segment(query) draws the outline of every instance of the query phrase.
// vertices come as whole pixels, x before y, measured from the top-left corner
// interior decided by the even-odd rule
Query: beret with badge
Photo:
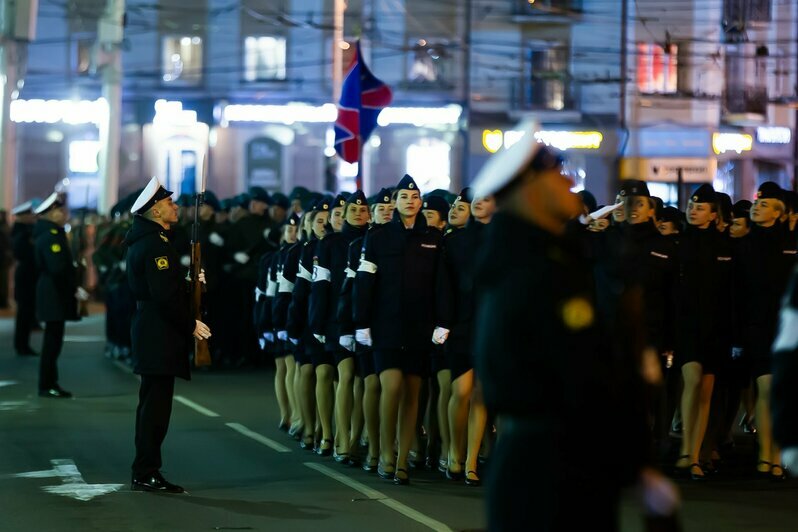
[[[439,213],[442,220],[446,220],[450,209],[450,205],[445,198],[437,195],[433,195],[426,198],[423,203],[423,209],[435,211]]]

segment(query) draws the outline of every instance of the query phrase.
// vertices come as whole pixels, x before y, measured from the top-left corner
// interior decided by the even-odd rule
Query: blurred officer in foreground
[[[135,436],[136,456],[132,466],[132,489],[137,490],[175,493],[184,493],[184,488],[166,481],[161,474],[161,445],[167,433],[170,419],[175,376],[190,380],[189,357],[192,335],[198,339],[210,338],[210,329],[203,323],[194,319],[190,310],[188,285],[181,273],[180,256],[166,233],[178,221],[177,206],[171,199],[173,193],[163,188],[154,176],[130,209],[134,216],[133,225],[126,238],[128,281],[138,304],[131,329],[134,372],[141,377]]]
[[[495,195],[499,211],[486,229],[477,269],[475,292],[477,300],[474,347],[477,371],[483,385],[486,404],[499,415],[500,434],[487,481],[488,525],[492,531],[521,530],[616,530],[620,488],[640,476],[645,490],[647,511],[662,515],[672,515],[678,500],[674,487],[657,472],[644,467],[644,454],[649,450],[644,415],[634,406],[641,404],[639,365],[627,352],[642,350],[642,345],[629,346],[635,328],[616,338],[616,347],[610,343],[595,304],[590,264],[565,236],[566,224],[581,213],[581,200],[569,190],[574,184],[562,174],[562,159],[550,149],[534,141],[533,124],[522,124],[527,132],[518,143],[488,161],[473,185],[475,197]],[[605,425],[607,412],[616,417],[611,424],[621,432],[614,441],[594,446],[595,454],[585,458],[584,441],[594,441]]]
[[[35,211],[39,218],[34,229],[36,266],[39,273],[36,289],[36,308],[37,318],[45,324],[39,380],[39,395],[43,397],[60,398],[68,398],[73,395],[61,388],[58,382],[57,360],[62,349],[66,321],[76,321],[80,320],[78,300],[84,301],[88,299],[88,294],[83,288],[78,286],[75,266],[70,251],[64,227],[68,217],[65,201],[61,195],[53,192]]]
[[[34,245],[33,236],[35,220],[34,210],[39,201],[30,201],[13,208],[12,213],[15,218],[11,233],[13,255],[16,262],[16,267],[14,273],[14,295],[17,305],[15,323],[14,348],[19,356],[35,356],[36,354],[30,345],[30,338],[35,319],[35,300],[37,273],[34,255]]]
[[[782,447],[782,464],[791,475],[798,476],[798,394],[794,393],[798,386],[798,268],[794,268],[781,310],[779,331],[773,346],[773,366],[771,403],[773,430],[773,436],[777,445]]]

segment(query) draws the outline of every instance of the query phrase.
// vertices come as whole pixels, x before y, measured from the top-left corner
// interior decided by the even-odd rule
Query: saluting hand
[[[199,320],[195,320],[196,322],[195,331],[194,329],[193,335],[196,339],[201,340],[206,340],[211,337],[211,332],[209,327],[205,324]]]

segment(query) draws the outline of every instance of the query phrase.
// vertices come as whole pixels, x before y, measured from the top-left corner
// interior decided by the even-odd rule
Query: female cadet
[[[382,388],[380,406],[380,463],[377,471],[385,480],[393,477],[396,484],[408,484],[408,453],[414,438],[419,392],[434,325],[433,300],[435,276],[442,233],[427,228],[425,217],[419,216],[422,205],[420,192],[413,178],[407,175],[399,182],[395,214],[392,222],[370,230],[365,237],[354,289],[354,321],[357,328],[356,339],[366,345],[372,344],[372,330],[375,366]],[[399,437],[398,457],[393,464],[397,422]]]
[[[796,243],[779,222],[785,211],[783,191],[775,183],[767,182],[761,185],[749,215],[753,224],[750,235],[740,242],[737,259],[740,297],[746,302],[737,309],[741,316],[743,356],[748,358],[757,387],[756,415],[759,452],[758,473],[780,479],[784,477],[784,469],[780,463],[780,450],[773,441],[770,404],[772,375],[772,363],[771,348],[776,336],[781,299],[786,289],[796,257]]]
[[[352,241],[365,235],[369,218],[368,204],[362,191],[357,191],[344,202],[343,197],[337,198],[333,213],[336,217],[340,208],[343,219],[342,229],[324,237],[317,246],[316,260],[314,265],[312,289],[309,310],[309,325],[315,338],[322,340],[326,351],[325,362],[333,362],[337,368],[338,382],[336,390],[335,413],[337,436],[336,440],[335,459],[338,463],[349,464],[350,450],[357,447],[359,435],[350,430],[350,425],[361,425],[360,419],[353,419],[355,372],[354,351],[341,347],[338,314],[339,297],[346,273],[349,245]],[[317,388],[317,399],[321,413],[322,397]],[[323,379],[317,368],[317,383],[322,383]],[[332,372],[329,374],[330,385],[332,381]],[[339,201],[345,204],[339,208]]]
[[[290,247],[282,258],[279,266],[278,281],[278,293],[274,300],[272,309],[274,330],[276,331],[276,341],[282,344],[289,354],[286,358],[294,366],[293,381],[288,387],[293,397],[294,415],[289,434],[296,439],[301,439],[306,419],[302,407],[300,368],[306,364],[303,345],[296,345],[289,340],[287,329],[288,312],[299,271],[299,264],[304,244],[310,240],[311,230],[310,224],[311,220],[310,213],[304,213],[298,224],[298,241]]]
[[[702,185],[693,194],[688,202],[687,213],[688,226],[680,241],[679,250],[679,263],[681,274],[678,303],[678,344],[677,355],[681,360],[684,385],[681,401],[681,413],[683,421],[683,434],[680,456],[676,464],[677,469],[687,472],[693,480],[704,480],[704,472],[699,463],[699,456],[707,427],[715,375],[724,359],[731,351],[728,312],[731,308],[730,291],[732,272],[732,259],[729,238],[714,227],[718,214],[716,194],[710,185]]]
[[[379,414],[380,382],[374,366],[373,352],[371,348],[355,342],[355,328],[353,320],[353,289],[356,272],[359,267],[364,235],[355,239],[349,244],[346,276],[339,299],[338,318],[340,326],[339,344],[346,349],[354,352],[357,358],[357,366],[359,377],[363,381],[362,400],[362,409],[368,444],[368,454],[363,463],[363,470],[370,472],[377,470],[379,450]],[[382,225],[391,221],[393,212],[390,189],[382,189],[372,201],[371,211],[372,227]],[[362,427],[353,419],[352,441],[362,433]],[[355,386],[355,410],[360,400],[359,391]],[[356,459],[350,459],[350,465],[356,465]]]
[[[302,363],[300,367],[300,380],[299,393],[304,427],[300,447],[305,450],[315,450],[316,428],[315,376],[313,358],[316,347],[321,345],[313,338],[307,325],[308,313],[308,302],[311,289],[313,261],[318,238],[326,233],[326,228],[332,201],[330,197],[323,197],[316,205],[310,214],[310,237],[303,245],[299,261],[297,274],[287,318],[287,333],[290,343],[300,347],[302,354]],[[332,447],[328,444],[327,449]]]

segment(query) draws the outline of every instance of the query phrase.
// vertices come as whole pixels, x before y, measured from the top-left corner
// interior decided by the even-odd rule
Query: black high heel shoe
[[[391,464],[390,465],[386,465],[379,461],[377,467],[377,472],[379,477],[385,480],[390,480],[394,477],[395,473],[395,466]]]
[[[314,440],[313,436],[304,436],[299,443],[300,449],[308,451],[314,451]]]
[[[699,482],[706,481],[706,477],[702,468],[699,463],[694,463],[689,466],[690,480]],[[696,472],[696,469],[701,472],[699,473]]]
[[[465,476],[463,471],[464,467],[464,464],[459,464],[461,469],[458,471],[452,471],[451,466],[452,465],[448,465],[446,471],[446,479],[454,481],[459,481],[463,480]]]
[[[404,486],[410,483],[408,472],[405,469],[397,468],[393,478],[393,484],[398,485]]]
[[[317,452],[318,456],[327,457],[332,455],[333,449],[333,440],[329,439],[322,439],[319,445]],[[326,444],[329,446],[325,447],[325,445]]]
[[[777,482],[786,480],[787,476],[786,477],[786,472],[783,466],[779,464],[773,464],[770,471],[770,479]]]
[[[477,487],[481,486],[481,480],[477,475],[476,471],[468,471],[465,476],[465,485],[472,487]]]
[[[373,472],[377,470],[378,466],[378,458],[369,457],[363,462],[362,469],[367,472]]]

